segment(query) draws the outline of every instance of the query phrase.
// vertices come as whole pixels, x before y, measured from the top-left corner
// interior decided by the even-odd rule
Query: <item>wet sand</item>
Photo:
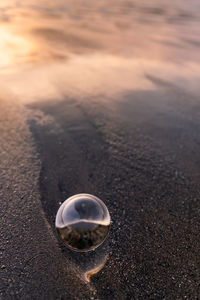
[[[36,0],[29,6],[21,0],[19,4],[9,6],[0,5],[1,40],[0,73],[1,90],[0,105],[0,212],[1,219],[0,268],[0,299],[96,299],[158,300],[185,299],[198,300],[200,276],[199,253],[200,248],[199,231],[200,190],[199,186],[200,172],[199,149],[200,145],[199,58],[199,22],[198,3],[193,1],[193,6],[176,0],[172,7],[167,4],[158,7],[156,0],[150,7],[146,1],[130,3],[106,4],[96,7],[88,1],[75,6],[60,0],[51,6],[44,1],[38,6]],[[58,208],[65,199],[76,193],[91,193],[104,201],[110,212],[112,224],[108,238],[97,250],[86,253],[75,253],[65,248],[58,240],[54,224]]]
[[[103,199],[109,208],[113,222],[112,229],[108,240],[109,246],[109,259],[102,271],[91,280],[100,299],[184,299],[198,299],[199,291],[199,241],[198,237],[199,227],[198,211],[199,207],[199,174],[200,166],[198,161],[199,151],[199,105],[197,99],[192,95],[169,84],[152,78],[159,88],[154,92],[149,91],[132,93],[125,95],[114,104],[103,104],[97,99],[93,103],[86,100],[82,102],[65,98],[62,102],[50,101],[29,106],[33,111],[36,109],[53,118],[59,131],[54,132],[54,125],[40,125],[36,120],[30,121],[30,127],[38,147],[42,163],[40,178],[40,187],[43,208],[49,222],[53,229],[55,216],[59,203],[64,201],[68,196],[82,192],[87,192],[98,196]]]
[[[38,181],[40,169],[40,160],[36,151],[33,140],[26,122],[27,118],[27,113],[24,108],[14,103],[7,98],[6,100],[0,99],[1,115],[1,144],[0,148],[1,180],[1,195],[0,199],[1,211],[1,237],[0,256],[1,260],[0,273],[0,299],[58,299],[71,297],[71,299],[79,299],[80,294],[86,299],[92,297],[94,292],[92,288],[86,285],[83,276],[83,272],[79,272],[79,267],[65,257],[60,249],[55,235],[49,225],[47,221],[41,206],[39,185]]]
[[[152,78],[158,87],[156,91],[139,92],[130,92],[114,103],[100,101],[79,101],[65,97],[60,101],[41,102],[22,107],[1,100],[1,122],[4,115],[1,131],[2,140],[1,145],[1,208],[2,219],[1,236],[1,291],[2,299],[62,299],[149,299],[198,299],[199,291],[199,197],[199,126],[199,104],[195,96],[167,83]],[[91,193],[103,199],[109,208],[113,222],[111,231],[105,245],[91,254],[74,254],[64,248],[57,240],[54,224],[56,212],[60,204],[71,195],[84,192]],[[100,272],[91,278],[90,284],[85,278],[87,271],[92,269]],[[98,266],[103,263],[103,269],[99,271]]]

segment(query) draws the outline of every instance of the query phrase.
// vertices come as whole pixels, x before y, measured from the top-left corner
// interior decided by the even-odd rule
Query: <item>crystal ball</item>
[[[94,249],[100,245],[105,239],[109,231],[110,225],[110,215],[108,210],[105,204],[100,199],[95,196],[88,194],[77,194],[67,199],[60,207],[57,212],[55,224],[58,235],[62,242],[69,248],[75,251],[86,252]]]

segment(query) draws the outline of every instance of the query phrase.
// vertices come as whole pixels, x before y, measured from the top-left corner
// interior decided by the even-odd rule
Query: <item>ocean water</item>
[[[156,75],[161,79],[172,82],[195,93],[199,93],[199,49],[200,45],[199,32],[199,1],[120,1],[60,1],[13,1],[9,0],[0,3],[0,78],[1,86],[8,89],[18,97],[18,101],[29,102],[52,99],[62,99],[63,93],[80,98],[104,94],[105,98],[111,98],[115,99],[122,93],[132,90],[154,90],[155,86],[147,75]]]

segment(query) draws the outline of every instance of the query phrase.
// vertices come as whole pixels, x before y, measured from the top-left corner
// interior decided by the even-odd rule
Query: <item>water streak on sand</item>
[[[84,277],[87,282],[90,282],[91,281],[91,277],[97,274],[102,270],[106,263],[108,259],[108,255],[106,255],[104,260],[98,265],[93,268],[88,270],[84,273]]]

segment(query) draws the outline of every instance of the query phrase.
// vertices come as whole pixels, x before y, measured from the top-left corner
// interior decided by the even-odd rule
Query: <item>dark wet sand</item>
[[[34,111],[36,109],[53,118],[54,122],[50,124],[42,125],[36,119],[28,121],[36,143],[41,160],[40,189],[42,204],[46,217],[54,233],[54,221],[59,202],[63,202],[66,198],[74,194],[84,192],[94,194],[103,199],[109,208],[113,222],[111,232],[107,242],[108,246],[107,252],[109,256],[107,263],[101,272],[91,279],[98,299],[198,299],[200,274],[199,255],[200,244],[199,239],[199,184],[200,168],[199,157],[200,131],[199,112],[200,106],[197,99],[192,95],[152,76],[150,79],[157,85],[157,91],[138,91],[125,94],[121,99],[113,103],[102,104],[101,96],[94,101],[87,100],[79,102],[66,96],[61,102],[53,101],[28,106]],[[75,299],[68,289],[68,299]],[[75,264],[79,264],[80,257],[75,257]],[[68,259],[73,255],[64,251]],[[84,299],[83,289],[79,299]]]
[[[66,259],[59,247],[54,233],[47,222],[42,209],[40,199],[40,193],[38,183],[40,168],[40,161],[34,146],[33,140],[25,122],[26,118],[26,112],[22,107],[17,105],[8,99],[6,100],[0,99],[0,125],[1,133],[0,156],[1,173],[0,198],[1,209],[0,213],[1,219],[1,228],[0,232],[1,236],[0,253],[0,299],[70,299],[80,299],[80,295],[85,299],[90,299],[94,293],[93,288],[86,284],[78,266],[75,266],[73,261]]]
[[[100,96],[93,100],[89,99],[79,102],[66,96],[63,100],[32,104],[27,107],[30,112],[27,123],[21,117],[24,113],[24,108],[2,102],[1,117],[6,116],[2,123],[1,166],[3,170],[1,174],[1,217],[2,221],[1,236],[1,299],[8,299],[198,299],[200,266],[199,265],[199,191],[199,180],[200,172],[199,152],[200,138],[199,105],[196,98],[190,94],[158,79],[151,77],[158,89],[154,91],[136,91],[125,94],[115,102],[102,102]],[[94,194],[104,200],[108,207],[113,221],[111,232],[105,244],[96,251],[86,254],[78,254],[64,248],[57,240],[54,224],[55,216],[60,203],[71,195],[83,192]],[[93,277],[88,284],[84,272],[94,268],[94,274],[100,264],[103,269]],[[29,125],[33,139],[28,129]]]

